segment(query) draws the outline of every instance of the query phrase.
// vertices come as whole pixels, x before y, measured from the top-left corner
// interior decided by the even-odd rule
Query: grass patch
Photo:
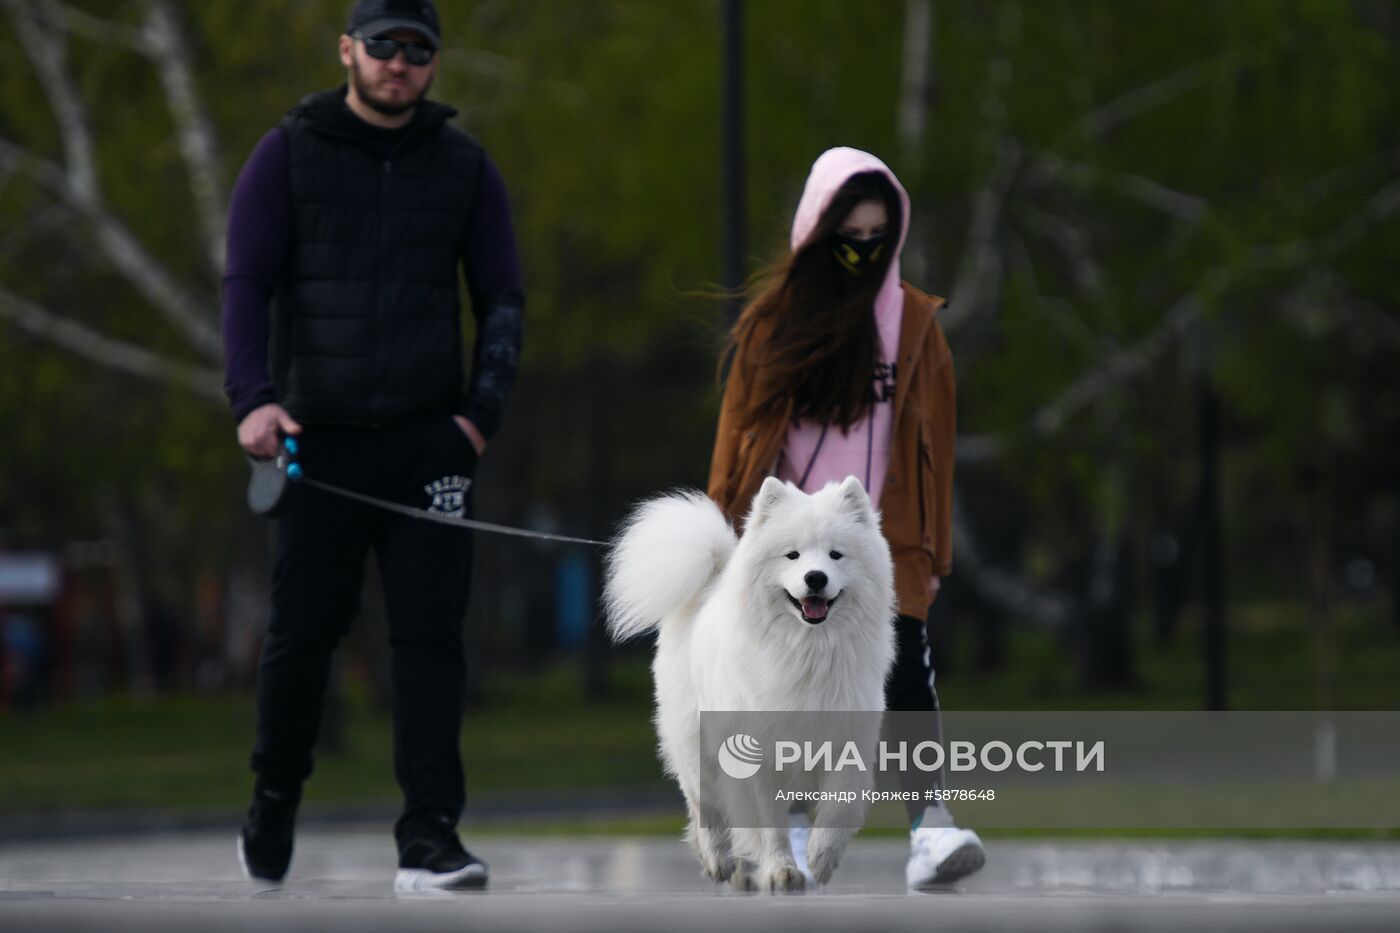
[[[1039,628],[1018,629],[1007,639],[1007,662],[997,671],[976,670],[973,640],[964,627],[956,633],[951,667],[938,675],[938,694],[944,709],[979,710],[1193,710],[1203,708],[1205,692],[1203,652],[1199,621],[1188,613],[1176,638],[1163,645],[1152,640],[1142,622],[1134,630],[1138,685],[1121,689],[1086,690],[1080,683],[1074,660],[1059,633]],[[1234,710],[1304,710],[1318,708],[1317,646],[1307,625],[1305,608],[1289,604],[1259,604],[1231,611],[1227,641],[1227,704]],[[1344,610],[1335,613],[1333,634],[1336,665],[1331,704],[1335,710],[1400,710],[1400,632],[1376,614]]]
[[[141,698],[122,696],[0,716],[0,816],[86,810],[234,808],[244,805],[251,782],[247,759],[253,733],[252,693],[238,692]],[[560,663],[539,674],[506,673],[487,682],[484,703],[466,712],[462,740],[469,795],[540,796],[596,789],[670,787],[656,759],[648,653],[636,648],[617,652],[610,671],[611,692],[605,700],[585,702],[576,663]],[[950,675],[939,678],[943,707],[956,710],[1197,710],[1203,693],[1199,638],[1189,623],[1173,643],[1138,646],[1140,685],[1132,690],[1087,692],[1078,686],[1073,662],[1052,633],[1030,629],[1012,633],[1006,667],[986,673],[973,670],[965,637]],[[1261,606],[1231,616],[1229,697],[1233,709],[1306,709],[1313,706],[1313,643],[1297,608]],[[318,754],[316,774],[307,787],[307,803],[394,805],[400,797],[392,775],[392,742],[388,712],[375,706],[365,686],[349,683],[344,695],[342,745]],[[1337,671],[1334,706],[1338,709],[1400,709],[1400,637],[1378,621],[1340,614],[1336,625]],[[669,835],[679,832],[683,816],[676,814],[481,823],[482,832]],[[1351,830],[1153,831],[1131,835],[1332,838],[1397,838],[1391,831]],[[988,829],[988,835],[1113,836],[1121,831]]]
[[[247,764],[254,728],[254,699],[249,692],[137,698],[127,696],[70,704],[29,714],[0,714],[0,814],[119,808],[173,809],[242,806],[249,792],[251,777]],[[667,786],[654,750],[645,667],[633,665],[617,677],[612,698],[594,703],[579,702],[573,668],[561,666],[541,676],[516,680],[488,691],[489,702],[466,713],[461,741],[469,793],[513,795],[624,786]],[[307,803],[394,803],[400,798],[392,774],[392,741],[389,714],[370,703],[367,691],[350,686],[345,695],[341,746],[317,754],[316,771],[306,790]]]

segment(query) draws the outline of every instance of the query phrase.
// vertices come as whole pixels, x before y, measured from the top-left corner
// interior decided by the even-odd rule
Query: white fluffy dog
[[[689,805],[689,838],[707,875],[743,889],[794,890],[805,886],[789,847],[785,803],[774,804],[767,828],[740,828],[701,795],[701,777],[716,751],[700,749],[700,711],[883,711],[885,679],[894,653],[892,623],[896,611],[891,556],[869,497],[854,476],[811,495],[770,476],[754,498],[742,538],[737,537],[716,505],[700,493],[675,493],[644,502],[631,514],[610,554],[605,594],[611,632],[616,641],[659,629],[653,667],[658,738],[663,764],[679,783]],[[814,811],[807,863],[816,883],[826,883],[864,815],[865,805],[819,803]],[[864,774],[843,779],[845,788],[868,786],[873,779]]]

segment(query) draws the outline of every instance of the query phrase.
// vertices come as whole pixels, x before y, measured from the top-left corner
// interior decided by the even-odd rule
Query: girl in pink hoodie
[[[756,424],[793,414],[771,473],[811,493],[851,475],[862,481],[873,502],[880,502],[895,439],[894,401],[899,380],[898,353],[905,298],[898,260],[909,228],[910,201],[899,180],[879,158],[857,149],[838,147],[824,152],[813,165],[793,221],[789,253],[742,316],[729,340],[728,359],[742,353],[764,373],[748,417]],[[946,807],[938,803],[913,813],[907,881],[912,888],[946,884],[981,868],[986,854],[975,832],[956,827]],[[897,655],[886,684],[886,707],[891,710],[938,710],[924,619],[901,615],[895,619]],[[805,871],[806,814],[795,814],[791,838],[794,855]],[[929,580],[929,591],[936,597],[939,579]],[[914,423],[905,417],[902,429]]]

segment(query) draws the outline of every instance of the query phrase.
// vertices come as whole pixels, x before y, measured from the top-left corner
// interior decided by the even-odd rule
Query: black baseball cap
[[[353,6],[349,15],[346,30],[347,35],[372,38],[397,29],[411,30],[418,33],[435,49],[440,47],[440,21],[432,0],[359,0]]]

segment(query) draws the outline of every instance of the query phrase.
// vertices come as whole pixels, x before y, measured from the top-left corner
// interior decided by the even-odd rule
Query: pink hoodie
[[[892,399],[876,405],[845,433],[833,426],[822,440],[823,424],[802,420],[789,429],[776,470],[778,478],[800,484],[808,493],[821,489],[826,483],[854,475],[867,487],[868,494],[878,506],[890,455],[893,415]],[[791,246],[795,252],[806,241],[835,194],[853,174],[876,171],[888,177],[900,199],[902,218],[894,253],[873,309],[880,337],[880,359],[883,364],[896,359],[903,305],[899,258],[907,234],[911,205],[906,191],[888,167],[873,154],[847,147],[828,149],[814,162],[793,220]]]

